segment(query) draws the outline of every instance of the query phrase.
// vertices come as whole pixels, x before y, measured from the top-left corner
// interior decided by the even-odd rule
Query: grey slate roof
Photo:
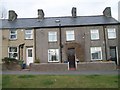
[[[65,17],[48,17],[44,18],[41,22],[38,18],[18,18],[17,20],[13,21],[9,21],[6,19],[2,19],[0,23],[2,23],[2,25],[0,25],[0,28],[36,28],[51,27],[57,27],[58,25],[59,24],[54,21],[59,20],[60,20],[61,27],[62,26],[75,26],[90,25],[97,25],[112,24],[118,24],[119,22],[113,18],[111,17],[107,17],[103,15],[98,15],[100,16],[78,16],[75,18],[71,17],[73,16]]]

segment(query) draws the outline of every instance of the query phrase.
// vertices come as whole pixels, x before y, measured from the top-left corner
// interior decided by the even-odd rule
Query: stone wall
[[[111,61],[112,62],[82,62],[78,64],[77,65],[77,71],[84,70],[115,70],[116,68],[116,67],[115,63]],[[31,64],[30,69],[32,71],[46,71],[44,72],[49,71],[59,71],[57,72],[62,71],[68,71],[68,64],[66,63],[55,63],[57,64],[53,63],[55,64],[49,63],[42,63],[44,64],[40,63],[42,64]]]

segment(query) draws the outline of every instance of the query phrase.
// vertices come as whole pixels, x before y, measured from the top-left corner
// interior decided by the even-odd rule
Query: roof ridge
[[[72,18],[72,16],[60,16],[56,17],[44,17],[44,19],[55,18]],[[96,17],[105,16],[103,15],[90,15],[86,16],[76,16],[79,17]],[[36,17],[32,18],[16,18],[20,20],[21,19],[39,19]],[[0,19],[1,20],[9,20],[7,19]]]

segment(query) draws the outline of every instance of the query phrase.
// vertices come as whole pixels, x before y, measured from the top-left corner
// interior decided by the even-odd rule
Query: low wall
[[[115,70],[116,66],[114,62],[81,62],[83,63],[78,63],[77,65],[77,69],[78,71],[83,70]],[[31,63],[30,70],[33,71],[68,71],[68,64],[66,63],[42,63],[38,64],[34,63],[32,65]]]
[[[68,64],[66,63],[67,64],[63,63],[46,63],[36,64],[34,63],[30,65],[30,70],[35,71],[67,71],[68,69]]]
[[[116,68],[115,62],[85,62],[77,64],[77,70],[115,70]]]

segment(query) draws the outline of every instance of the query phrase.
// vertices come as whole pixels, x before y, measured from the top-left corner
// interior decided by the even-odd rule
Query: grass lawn
[[[118,88],[118,76],[116,75],[3,75],[2,78],[2,87],[5,88]]]

